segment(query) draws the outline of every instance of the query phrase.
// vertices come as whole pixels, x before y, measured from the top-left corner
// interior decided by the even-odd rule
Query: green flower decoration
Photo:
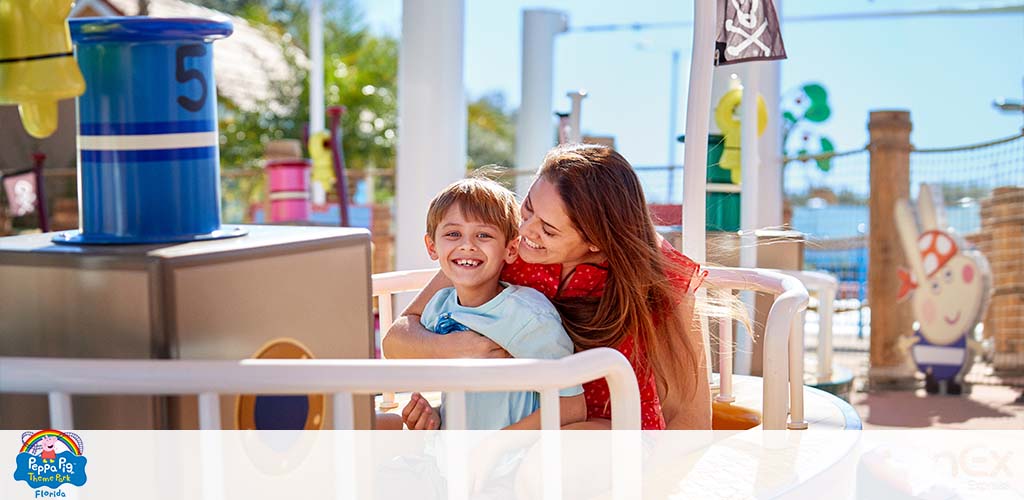
[[[795,97],[786,101],[792,107],[783,111],[784,141],[783,154],[788,155],[787,148],[791,134],[799,129],[802,137],[797,155],[802,156],[811,156],[834,152],[835,148],[833,143],[830,139],[815,132],[808,124],[826,122],[831,117],[831,110],[828,101],[828,91],[819,83],[808,83],[793,91]],[[827,172],[831,169],[831,162],[829,157],[815,159],[817,167],[822,171]],[[817,142],[817,148],[813,147],[813,142]]]
[[[830,117],[831,111],[828,102],[828,97],[826,89],[819,84],[814,83],[803,86],[803,90],[810,102],[809,106],[804,114],[804,119],[816,123],[820,123],[825,121]]]

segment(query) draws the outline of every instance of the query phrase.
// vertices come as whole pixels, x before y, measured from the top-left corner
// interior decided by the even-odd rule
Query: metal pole
[[[569,118],[569,122],[570,128],[568,136],[569,143],[582,143],[581,122],[581,109],[582,101],[587,95],[586,90],[580,89],[581,90],[568,92],[567,95],[571,100],[571,108]]]
[[[671,54],[671,59],[669,123],[668,160],[667,165],[669,169],[668,190],[668,198],[667,203],[672,203],[674,191],[674,182],[676,163],[676,146],[678,134],[677,129],[678,98],[680,49],[674,49]]]
[[[683,252],[698,262],[706,262],[706,183],[707,139],[709,122],[713,56],[716,23],[715,0],[694,0],[694,19],[699,20],[694,26],[687,103],[686,136],[692,138],[685,144],[684,161],[684,172],[683,201],[685,205],[683,211]],[[702,338],[705,349],[705,366],[707,377],[711,381],[711,359],[709,330],[706,318],[702,321]]]
[[[1012,15],[1024,13],[1024,5],[984,5],[973,7],[950,7],[915,10],[899,10],[887,11],[855,12],[793,16],[782,18],[780,13],[780,22],[787,23],[818,22],[864,20],[903,18],[982,15],[986,16],[999,15]],[[691,21],[669,21],[663,22],[575,26],[570,31],[576,33],[583,32],[587,33],[617,31],[625,31],[634,32],[656,29],[685,29],[695,24]]]
[[[335,187],[337,192],[338,198],[340,221],[340,227],[350,227],[348,209],[349,202],[346,169],[343,151],[343,147],[342,132],[340,128],[340,121],[341,117],[346,111],[345,106],[332,106],[327,110],[330,117],[330,134],[332,162],[336,179]]]
[[[49,225],[45,186],[44,165],[46,154],[36,151],[33,155],[33,173],[36,183],[36,206],[40,230],[45,233],[50,231]]]
[[[690,139],[685,143],[684,162],[684,169],[683,252],[697,262],[706,262],[706,178],[707,140],[709,121],[713,55],[716,30],[715,0],[694,0],[694,24],[685,134]]]
[[[759,141],[760,165],[758,211],[758,227],[774,227],[781,226],[783,219],[784,189],[783,182],[781,113],[780,109],[781,95],[781,60],[761,62],[758,91],[765,99],[768,116],[767,126]],[[781,17],[784,0],[773,0],[777,14]]]
[[[522,53],[521,100],[516,130],[515,169],[525,170],[537,168],[552,145],[552,122],[554,71],[554,42],[557,35],[566,31],[568,27],[567,15],[563,12],[553,10],[532,9],[522,11]],[[528,192],[532,179],[526,176],[519,176],[516,181],[516,191],[521,197]]]
[[[324,87],[324,72],[322,4],[322,0],[310,0],[309,30],[310,34],[310,51],[311,65],[309,78],[310,92],[309,98],[310,112],[310,135],[324,130],[325,116]]]
[[[741,232],[742,236],[740,256],[740,267],[757,268],[756,238],[754,232],[758,227],[758,201],[760,188],[758,138],[758,97],[760,62],[746,63],[747,69],[743,84],[743,91],[741,105]]]
[[[758,202],[761,183],[759,175],[758,135],[758,109],[757,102],[759,82],[759,62],[744,63],[743,91],[741,105],[741,212],[740,267],[749,268],[757,268],[757,238],[754,231],[758,228]],[[752,373],[754,345],[753,332],[743,328],[736,336],[737,345],[736,372],[747,374]],[[741,298],[751,312],[755,310],[755,295],[750,292],[742,292]]]
[[[556,112],[555,114],[558,119],[558,144],[565,144],[571,142],[569,140],[571,131],[570,116],[568,113]]]

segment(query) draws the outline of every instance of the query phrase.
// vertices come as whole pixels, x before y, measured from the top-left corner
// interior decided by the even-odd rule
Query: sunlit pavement
[[[947,429],[1024,429],[1024,373],[1009,374],[994,372],[988,363],[977,362],[965,379],[971,389],[969,394],[959,396],[929,395],[923,390],[923,377],[917,390],[879,390],[864,392],[869,366],[870,328],[866,326],[862,329],[858,326],[860,313],[865,325],[870,321],[870,310],[866,308],[859,312],[855,309],[835,314],[833,340],[835,364],[851,370],[856,376],[851,402],[861,417],[866,429],[934,428]],[[816,312],[809,311],[805,344],[809,359],[815,357],[818,329]],[[864,335],[858,336],[859,329]]]

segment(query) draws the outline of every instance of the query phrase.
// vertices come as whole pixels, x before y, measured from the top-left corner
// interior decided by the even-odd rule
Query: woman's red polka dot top
[[[578,265],[565,281],[561,280],[562,264],[531,264],[518,259],[503,269],[501,279],[512,284],[531,287],[541,292],[550,299],[557,297],[601,297],[609,271],[607,263]],[[640,389],[642,430],[663,430],[666,425],[658,395],[653,371],[647,367],[645,349],[641,346],[640,351],[634,356],[635,336],[629,336],[615,347],[632,363]],[[667,271],[668,278],[681,290],[688,291],[698,288],[706,272],[700,272],[699,265],[673,248],[665,241],[661,248],[667,259],[679,268]],[[589,418],[611,418],[609,388],[604,378],[583,384]]]

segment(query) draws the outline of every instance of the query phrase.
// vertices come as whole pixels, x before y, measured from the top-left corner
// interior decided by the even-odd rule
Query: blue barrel
[[[220,219],[220,187],[216,89],[214,80],[212,42],[232,34],[231,23],[202,19],[163,19],[142,17],[70,19],[70,30],[86,85],[86,93],[78,98],[80,230],[61,233],[53,240],[59,243],[94,244],[129,244],[181,242],[238,236],[246,232],[238,227],[222,227]]]

